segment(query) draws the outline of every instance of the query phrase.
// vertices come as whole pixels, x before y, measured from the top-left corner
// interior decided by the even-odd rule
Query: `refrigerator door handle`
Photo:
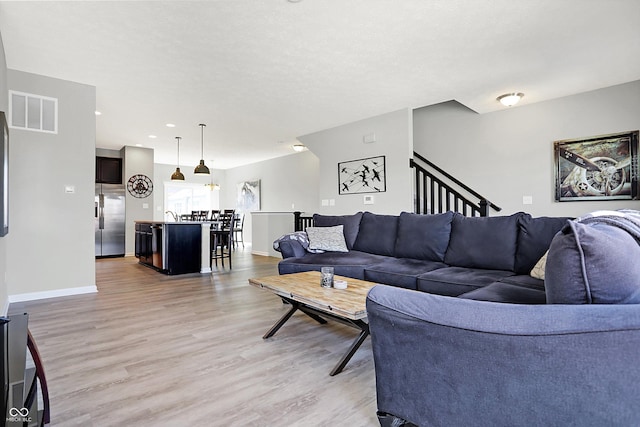
[[[104,194],[100,193],[102,194],[99,194],[99,212],[98,217],[99,225],[99,229],[104,229]]]

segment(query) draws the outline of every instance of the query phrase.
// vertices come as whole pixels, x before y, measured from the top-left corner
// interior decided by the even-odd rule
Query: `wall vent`
[[[10,112],[9,125],[12,128],[42,132],[49,133],[58,133],[58,99],[49,97],[14,91],[9,91],[9,110]]]

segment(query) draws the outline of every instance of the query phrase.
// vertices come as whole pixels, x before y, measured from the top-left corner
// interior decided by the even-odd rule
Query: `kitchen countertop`
[[[137,223],[160,224],[183,225],[207,224],[217,223],[216,222],[218,221],[181,221],[177,222],[173,221],[164,221],[144,220],[136,220],[133,222]]]

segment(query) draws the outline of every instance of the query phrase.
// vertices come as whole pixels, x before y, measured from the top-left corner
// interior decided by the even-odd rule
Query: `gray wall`
[[[7,278],[7,237],[0,238],[0,315],[6,315],[8,307],[8,286],[6,278]],[[2,41],[2,37],[0,33],[0,110],[8,114],[8,98],[7,75],[6,59]],[[12,197],[10,193],[8,197]]]
[[[54,296],[66,289],[71,293],[80,288],[95,288],[94,229],[95,118],[96,87],[8,69],[8,89],[58,98],[59,134],[51,134],[11,129],[10,166],[10,192],[9,233],[6,239],[8,293],[13,301],[13,296],[29,294],[36,297]],[[65,192],[66,185],[76,187],[72,195]]]
[[[307,151],[231,169],[226,169],[220,195],[221,208],[235,208],[237,196],[237,184],[241,182],[261,179],[261,211],[272,212],[285,212],[298,210],[314,213],[318,208],[318,183],[320,179],[318,158],[312,153]],[[244,229],[245,241],[251,241],[252,231],[251,215],[246,215]]]
[[[125,186],[125,255],[134,255],[135,249],[135,220],[153,220],[154,216],[154,200],[157,190],[155,183],[153,191],[150,196],[143,198],[138,198],[131,195],[126,189],[127,182],[132,176],[140,174],[147,175],[153,182],[154,172],[154,154],[153,149],[130,146],[126,146],[121,150],[123,161],[123,182]]]
[[[320,159],[320,170],[318,212],[325,214],[347,214],[365,210],[378,213],[398,214],[402,211],[412,210],[412,197],[411,176],[408,164],[412,151],[412,110],[404,109],[307,135],[297,138]],[[364,205],[363,194],[338,195],[338,162],[386,155],[386,192],[368,194],[374,196],[374,205]],[[362,138],[375,133],[375,143],[364,143]],[[335,200],[335,206],[322,206],[321,200]]]
[[[415,150],[504,209],[498,215],[525,211],[537,216],[578,216],[597,209],[640,208],[640,201],[555,202],[553,164],[553,141],[586,137],[640,129],[640,81],[621,85],[557,99],[503,110],[489,114],[479,115],[454,101],[414,110],[414,142]],[[523,205],[523,196],[533,196],[533,205]]]

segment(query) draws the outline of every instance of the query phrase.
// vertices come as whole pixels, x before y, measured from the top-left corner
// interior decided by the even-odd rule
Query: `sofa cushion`
[[[600,211],[569,222],[553,240],[548,254],[545,273],[545,284],[548,304],[635,304],[640,303],[640,239],[640,211]]]
[[[546,302],[544,290],[530,288],[524,287],[509,283],[501,282],[495,282],[487,286],[466,293],[459,296],[459,298],[486,301],[506,303],[525,304],[545,304]]]
[[[313,216],[314,226],[319,227],[324,227],[342,225],[344,226],[343,232],[348,249],[352,249],[355,241],[358,234],[360,223],[362,216],[362,212],[351,215],[337,216],[331,216],[315,214]]]
[[[518,234],[517,247],[515,259],[515,272],[519,274],[529,274],[533,267],[549,248],[551,242],[556,233],[559,232],[570,218],[564,217],[543,217],[533,218],[531,215],[523,213],[518,219]]]
[[[278,267],[279,274],[287,274],[308,271],[320,271],[321,267],[326,266],[334,266],[334,274],[364,280],[364,270],[366,266],[382,262],[386,257],[353,250],[349,252],[328,252],[317,254],[307,253],[304,257],[294,258],[288,258],[279,262]]]
[[[317,251],[318,250],[338,252],[348,252],[343,232],[343,225],[337,225],[339,226],[323,227],[307,227],[306,230],[309,240],[309,249]]]
[[[453,212],[448,212],[440,214],[426,215],[403,212],[399,215],[397,235],[394,253],[396,257],[436,261],[442,262],[448,246],[451,228],[451,222],[453,218]]]
[[[389,258],[379,263],[365,267],[365,280],[416,290],[417,288],[417,276],[423,273],[438,269],[448,267],[440,262],[407,258]]]
[[[451,235],[448,248],[444,258],[445,263],[454,266],[495,270],[506,270],[513,271],[516,249],[519,213],[510,216],[490,217],[466,217],[456,213],[452,221]]]
[[[497,281],[507,283],[523,287],[534,289],[543,292],[545,291],[544,281],[530,276],[531,275],[515,275],[502,278]]]
[[[513,271],[477,269],[458,267],[447,267],[422,274],[417,277],[417,289],[421,291],[448,296],[457,296],[475,289],[486,286],[508,276],[514,275]]]
[[[360,223],[360,228],[353,248],[359,251],[375,254],[389,256],[394,256],[394,251],[397,232],[398,216],[374,214],[369,212],[365,212]]]

